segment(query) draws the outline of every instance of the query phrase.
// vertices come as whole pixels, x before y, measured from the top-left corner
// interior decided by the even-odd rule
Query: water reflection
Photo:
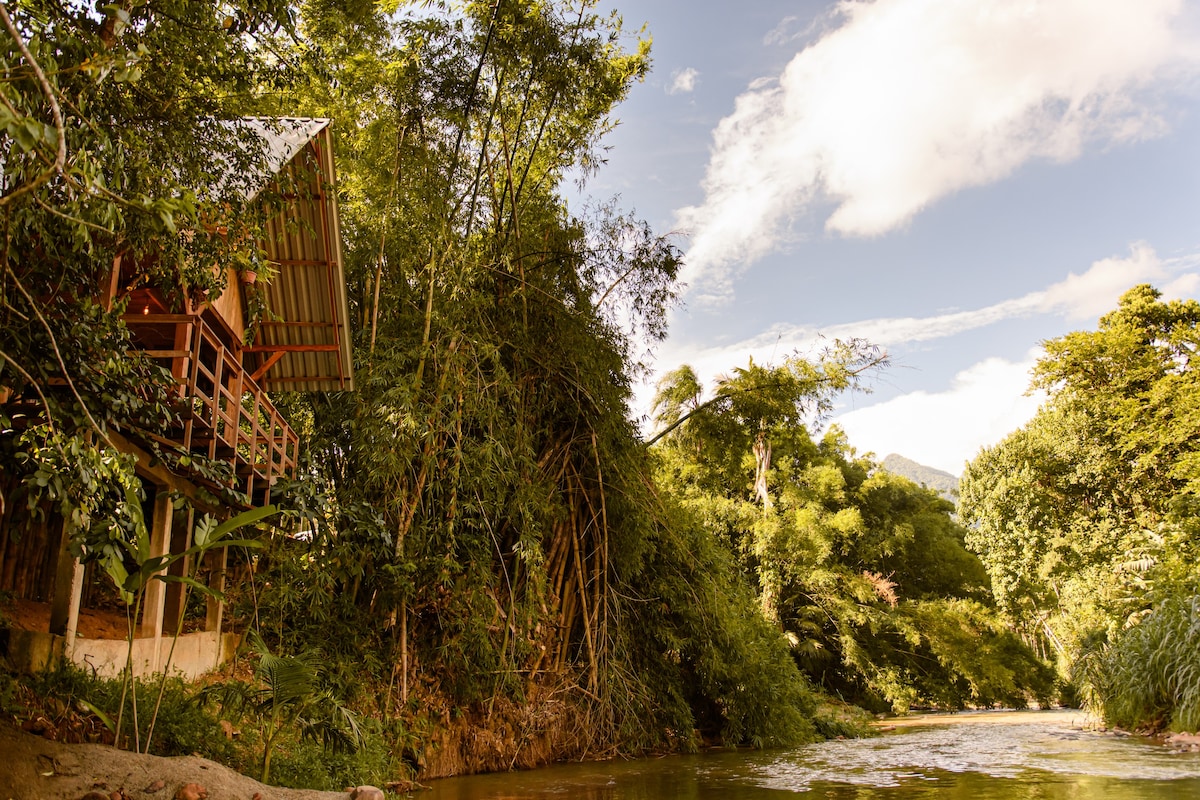
[[[1023,712],[1006,714],[958,715],[948,724],[937,719],[872,739],[828,742],[784,752],[743,752],[595,764],[561,765],[531,772],[458,778],[435,782],[432,792],[420,795],[423,800],[704,800],[766,800],[798,795],[841,800],[894,800],[898,798],[936,798],[940,800],[1069,800],[1100,797],[1109,800],[1171,800],[1200,797],[1200,754],[1177,754],[1140,739],[1109,736],[1081,729],[1082,717],[1064,712]]]

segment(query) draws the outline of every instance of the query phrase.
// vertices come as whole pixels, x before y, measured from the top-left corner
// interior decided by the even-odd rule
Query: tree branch
[[[4,5],[0,3],[0,20],[33,70],[39,85],[50,106],[56,132],[57,144],[55,159],[49,168],[40,174],[31,182],[19,187],[11,193],[0,197],[0,206],[6,205],[22,195],[35,190],[46,183],[56,174],[61,174],[66,158],[66,135],[61,109],[53,89],[46,75],[27,47]]]

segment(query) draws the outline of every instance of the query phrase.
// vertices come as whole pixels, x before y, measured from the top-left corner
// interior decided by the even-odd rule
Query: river
[[[438,781],[419,800],[781,800],[786,797],[873,800],[913,799],[946,800],[1169,800],[1200,798],[1200,753],[1178,753],[1141,738],[1101,733],[1087,729],[1084,714],[1076,711],[982,712],[909,719],[875,738],[826,742],[790,750],[721,752],[630,761],[559,765],[529,772],[462,777]]]

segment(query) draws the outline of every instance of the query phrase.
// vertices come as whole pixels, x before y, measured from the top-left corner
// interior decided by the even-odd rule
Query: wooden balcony
[[[187,451],[231,463],[236,477],[231,488],[249,496],[251,505],[266,503],[271,485],[280,477],[289,477],[294,473],[299,446],[298,437],[243,364],[244,349],[231,329],[224,328],[220,317],[212,314],[131,314],[123,317],[135,343],[152,360],[169,370],[179,385],[180,425],[171,432],[165,443],[180,446]]]

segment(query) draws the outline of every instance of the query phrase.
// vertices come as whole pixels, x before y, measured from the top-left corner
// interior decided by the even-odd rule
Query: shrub
[[[1121,630],[1107,642],[1099,635],[1088,645],[1074,667],[1073,676],[1080,685],[1087,705],[1110,725],[1131,729],[1170,729],[1188,731],[1200,730],[1200,596],[1194,585],[1179,585],[1163,593],[1163,597],[1150,611],[1133,624]]]

